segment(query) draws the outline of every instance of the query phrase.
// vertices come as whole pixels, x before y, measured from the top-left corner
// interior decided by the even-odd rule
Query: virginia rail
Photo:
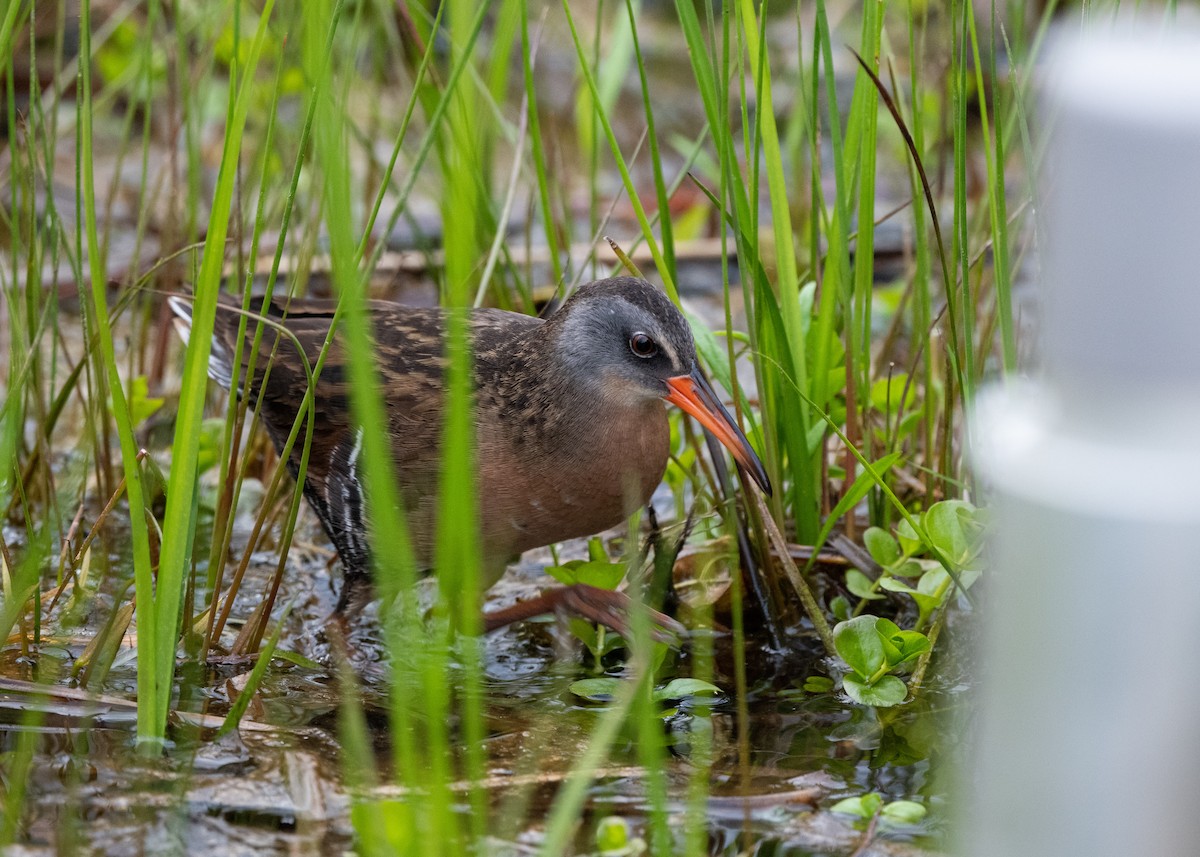
[[[477,309],[470,314],[474,370],[479,509],[485,583],[495,583],[511,559],[528,549],[598,532],[624,521],[634,501],[644,506],[663,476],[670,450],[665,400],[679,406],[714,434],[764,492],[771,489],[760,460],[698,369],[693,339],[685,318],[660,290],[641,280],[621,276],[581,287],[546,320],[495,309]],[[427,564],[433,553],[443,417],[445,312],[372,301],[369,307],[396,474],[418,560]],[[351,419],[344,349],[337,335],[315,389],[315,425],[304,491],[342,558],[345,581],[336,614],[350,616],[369,600],[368,521],[357,467],[362,435]],[[265,345],[249,383],[251,401],[257,401],[266,367],[272,365],[257,413],[279,449],[287,438],[308,385],[293,341],[282,337],[273,358]],[[577,584],[484,616],[487,630],[559,608],[624,631],[626,597]],[[314,365],[333,318],[333,302],[304,300],[270,308],[270,315],[293,333]],[[219,305],[208,374],[229,389],[239,309]],[[175,297],[170,301],[186,339],[191,307]],[[295,473],[302,444],[296,443],[290,464]],[[658,623],[677,628],[671,620],[656,615]]]

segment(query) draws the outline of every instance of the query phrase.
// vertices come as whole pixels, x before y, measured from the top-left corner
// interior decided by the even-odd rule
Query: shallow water
[[[339,681],[331,671],[275,662],[237,732],[214,741],[211,736],[228,708],[230,688],[250,666],[207,669],[181,664],[178,701],[165,753],[149,757],[135,750],[134,666],[131,647],[120,652],[102,687],[74,691],[67,676],[90,631],[81,627],[72,638],[50,638],[39,652],[23,655],[11,645],[0,654],[0,750],[10,796],[13,776],[22,776],[27,789],[16,854],[340,854],[354,849],[350,807],[338,736]],[[943,707],[957,707],[957,693],[937,692],[882,716],[827,695],[810,695],[798,689],[806,674],[824,670],[807,643],[786,655],[768,653],[752,639],[747,651],[746,753],[740,752],[737,706],[728,690],[705,718],[683,708],[665,720],[670,755],[665,770],[671,812],[681,812],[692,766],[689,761],[695,729],[709,735],[714,762],[707,808],[710,855],[838,855],[855,853],[863,835],[850,817],[827,811],[840,798],[875,790],[887,799],[915,799],[932,809],[923,825],[881,830],[864,854],[919,854],[938,844],[944,798],[930,758]],[[495,833],[490,854],[528,854],[540,839],[540,824],[560,784],[587,742],[599,709],[569,692],[572,681],[593,674],[552,623],[533,622],[491,634],[483,645],[488,797],[495,808],[520,794],[529,810]],[[636,743],[621,736],[588,793],[588,816],[621,815],[640,833],[647,804]],[[294,560],[285,586],[298,605],[280,646],[320,656],[317,628],[334,601],[327,563],[313,554],[303,568]],[[382,767],[389,762],[385,683],[373,618],[368,614],[356,632],[367,721]],[[494,589],[492,600],[505,601],[533,592],[547,580],[538,573],[546,558],[534,551]],[[716,636],[714,682],[723,689],[734,687],[731,639]],[[584,823],[577,853],[588,853],[591,825]],[[33,748],[27,775],[19,770],[20,749]],[[955,752],[943,733],[938,736],[940,758]],[[686,646],[673,670],[689,674]],[[264,576],[273,564],[265,555],[252,572]]]

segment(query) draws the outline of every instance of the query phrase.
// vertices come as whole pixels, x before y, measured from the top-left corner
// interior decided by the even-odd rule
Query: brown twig
[[[791,557],[787,543],[758,492],[751,489],[747,492],[752,495],[757,505],[764,525],[776,556],[781,562],[784,572],[795,589],[800,600],[828,654],[835,657],[836,653],[832,631],[811,589]]]

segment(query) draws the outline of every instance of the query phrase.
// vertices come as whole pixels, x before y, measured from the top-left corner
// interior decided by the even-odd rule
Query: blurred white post
[[[1050,131],[1048,158],[1040,173],[1041,367],[1036,381],[992,391],[980,399],[973,421],[975,462],[996,520],[980,662],[985,667],[978,762],[959,777],[972,796],[959,831],[959,852],[978,857],[1200,855],[1200,37],[1117,25],[1110,34],[1059,41],[1039,77],[1039,126]]]

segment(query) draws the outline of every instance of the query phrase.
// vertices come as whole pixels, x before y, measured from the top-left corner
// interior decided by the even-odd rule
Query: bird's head
[[[587,385],[599,396],[631,403],[661,399],[680,407],[713,433],[765,492],[771,494],[770,482],[756,453],[700,372],[691,329],[681,312],[660,290],[640,279],[620,277],[598,281],[581,287],[550,320],[556,331],[556,350],[571,377]]]

